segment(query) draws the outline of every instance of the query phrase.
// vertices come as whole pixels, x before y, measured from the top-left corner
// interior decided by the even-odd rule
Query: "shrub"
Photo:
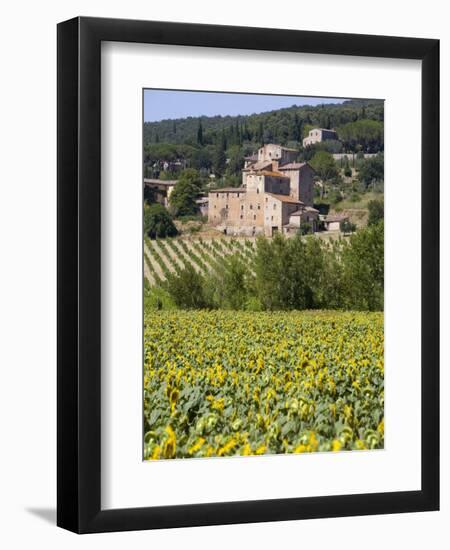
[[[369,213],[368,222],[369,226],[373,225],[384,219],[384,202],[379,199],[376,199],[369,201],[368,206]]]
[[[203,183],[198,172],[193,169],[187,169],[182,172],[180,177],[173,190],[169,200],[171,211],[177,216],[188,216],[195,215],[198,211],[197,199],[201,194],[203,187]]]
[[[176,236],[178,232],[174,224],[168,211],[159,203],[156,203],[149,206],[146,206],[144,210],[144,231],[147,236],[152,239]]]
[[[155,310],[170,310],[177,309],[176,305],[169,293],[162,288],[157,286],[153,287],[148,287],[148,282],[145,278],[147,285],[144,285],[144,311]]]
[[[173,274],[168,277],[167,286],[167,290],[173,300],[178,307],[185,309],[195,309],[208,307],[204,292],[204,280],[203,276],[195,271],[191,264],[186,264],[185,268],[175,275]]]

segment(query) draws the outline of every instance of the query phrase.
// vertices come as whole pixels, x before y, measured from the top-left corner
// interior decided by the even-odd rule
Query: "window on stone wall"
[[[243,219],[243,215],[241,213],[240,218],[241,219]]]
[[[251,211],[253,209],[253,205],[251,203],[249,207],[250,209]]]
[[[272,217],[274,216],[271,216],[271,220],[272,222],[274,218]]]
[[[244,210],[244,205],[241,205],[241,210]]]
[[[273,204],[273,208],[275,211],[276,207],[276,203]]]
[[[228,209],[228,204],[226,204],[226,209]]]
[[[260,204],[258,204],[257,207],[258,210],[260,210]]]
[[[256,215],[255,216],[254,214],[253,219],[256,220]]]

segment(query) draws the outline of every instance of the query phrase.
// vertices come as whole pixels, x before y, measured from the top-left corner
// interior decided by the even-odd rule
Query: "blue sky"
[[[308,97],[300,96],[280,96],[225,93],[153,90],[144,90],[144,121],[157,121],[168,119],[184,118],[189,116],[240,115],[245,115],[273,110],[294,105],[319,105],[325,103],[341,103],[346,99]]]

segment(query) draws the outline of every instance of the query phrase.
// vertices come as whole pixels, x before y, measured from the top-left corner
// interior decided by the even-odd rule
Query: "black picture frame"
[[[346,516],[439,510],[439,40],[257,28],[77,17],[58,25],[58,81],[57,131],[58,153],[58,232],[57,391],[57,525],[77,533],[85,533]],[[101,379],[100,356],[101,352],[100,167],[100,127],[101,123],[100,50],[102,41],[110,41],[296,52],[421,60],[422,64],[422,213],[421,272],[422,281],[421,358],[421,491],[414,491],[216,503],[105,510],[101,510],[101,422],[100,409]]]

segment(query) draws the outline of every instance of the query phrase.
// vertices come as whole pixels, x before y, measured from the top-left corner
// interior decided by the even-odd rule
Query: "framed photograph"
[[[439,40],[81,17],[58,24],[58,526],[81,533],[439,510]]]

